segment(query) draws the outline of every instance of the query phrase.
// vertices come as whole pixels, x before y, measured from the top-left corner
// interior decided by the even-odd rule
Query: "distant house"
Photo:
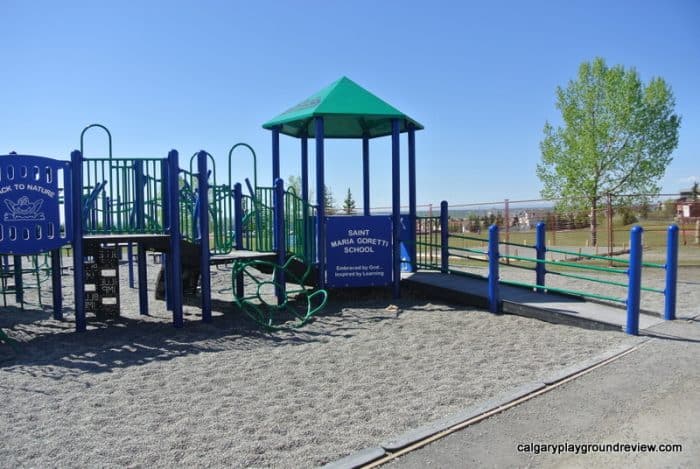
[[[691,189],[686,191],[681,191],[680,198],[676,200],[676,216],[679,218],[700,218],[700,199],[697,194],[696,190]]]

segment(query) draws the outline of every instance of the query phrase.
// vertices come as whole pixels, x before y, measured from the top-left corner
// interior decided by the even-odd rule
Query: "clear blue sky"
[[[601,55],[609,64],[636,68],[644,81],[659,75],[671,85],[682,120],[679,145],[662,184],[664,192],[677,192],[700,179],[700,1],[584,1],[520,2],[313,0],[303,2],[201,1],[62,1],[0,0],[3,34],[0,43],[0,154],[12,151],[64,158],[78,146],[82,127],[98,121],[113,132],[115,156],[165,156],[171,147],[180,151],[182,167],[194,152],[203,148],[217,157],[219,174],[225,173],[227,151],[235,142],[248,141],[258,152],[260,183],[270,183],[270,133],[260,125],[344,74],[423,124],[426,130],[417,133],[418,203],[462,203],[538,197],[541,185],[535,174],[544,122],[559,122],[554,89],[575,77],[579,64]],[[329,141],[326,147],[326,181],[339,202],[349,186],[361,206],[361,142]],[[372,142],[372,206],[390,205],[389,139]],[[282,177],[299,173],[298,140],[282,137]],[[88,156],[105,156],[106,140],[97,131],[86,140]],[[253,174],[248,157],[236,157],[235,181]],[[405,182],[405,138],[402,163]]]

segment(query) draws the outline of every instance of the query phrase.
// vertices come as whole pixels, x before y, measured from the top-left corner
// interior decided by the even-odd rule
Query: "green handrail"
[[[574,255],[580,257],[609,261],[620,263],[628,264],[631,262],[627,259],[620,259],[609,256],[596,255],[584,253],[579,253],[571,251],[557,249],[551,248],[547,248],[547,252],[551,252],[563,254]],[[656,263],[644,262],[642,264],[643,267],[658,268],[665,268],[665,265]]]
[[[533,284],[506,280],[500,280],[501,283],[516,286],[530,288],[537,288],[544,289],[548,291],[551,291],[579,296],[589,297],[603,300],[626,303],[626,300],[624,299],[585,292],[580,291]]]

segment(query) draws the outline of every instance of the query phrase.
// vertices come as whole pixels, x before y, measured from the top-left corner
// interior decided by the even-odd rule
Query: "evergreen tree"
[[[326,215],[333,215],[336,213],[335,202],[332,192],[328,186],[324,186],[324,209]]]
[[[356,203],[353,198],[352,195],[350,188],[348,188],[346,197],[343,203],[343,210],[345,214],[350,215],[355,213],[356,207]]]

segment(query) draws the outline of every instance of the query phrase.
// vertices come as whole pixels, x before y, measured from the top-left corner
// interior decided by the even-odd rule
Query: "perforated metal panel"
[[[70,195],[70,162],[51,159],[46,157],[23,155],[1,155],[0,160],[0,253],[18,255],[35,254],[52,250],[72,242],[72,226],[70,196],[63,202],[60,190],[66,188],[66,193]]]

